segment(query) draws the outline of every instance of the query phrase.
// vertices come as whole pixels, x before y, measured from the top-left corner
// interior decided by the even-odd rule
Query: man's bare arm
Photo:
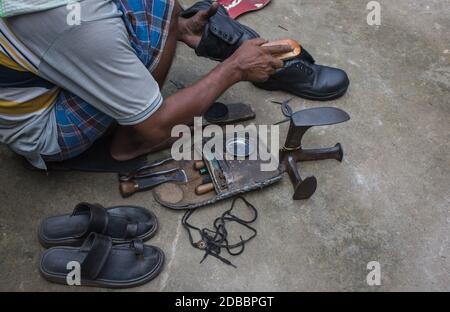
[[[276,50],[289,50],[289,47],[274,47],[275,50],[267,50],[259,46],[267,41],[260,39],[256,39],[243,48],[240,54],[230,58],[218,66],[206,76],[193,85],[182,90],[167,98],[159,111],[146,121],[135,127],[139,132],[148,139],[152,139],[155,133],[149,133],[148,127],[160,133],[156,137],[169,137],[172,129],[175,125],[182,124],[191,124],[194,116],[201,116],[218,97],[234,84],[242,80],[263,81],[267,79],[278,68],[282,67],[283,63],[273,58],[270,53]]]
[[[180,124],[191,125],[195,116],[201,116],[219,96],[234,84],[240,81],[264,81],[278,69],[283,66],[283,62],[273,57],[272,55],[293,50],[288,46],[260,47],[268,41],[261,39],[255,39],[247,42],[231,57],[219,65],[207,75],[194,84],[168,97],[158,111],[146,121],[132,127],[129,132],[127,140],[130,144],[129,152],[126,158],[136,157],[153,151],[170,139],[172,127]],[[124,160],[114,152],[117,147],[123,150],[123,146],[119,147],[112,146],[112,154],[119,160]]]

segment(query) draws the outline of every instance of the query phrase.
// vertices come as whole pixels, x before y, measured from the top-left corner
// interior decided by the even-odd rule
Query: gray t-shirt
[[[113,2],[106,0],[85,0],[80,2],[81,6],[81,25],[68,26],[67,19],[68,11],[65,6],[37,13],[17,16],[8,19],[10,26],[15,34],[32,52],[40,58],[39,75],[59,86],[77,95],[101,111],[117,120],[120,125],[133,125],[142,122],[158,109],[162,101],[162,97],[157,83],[148,70],[135,54],[130,45],[127,31],[121,17],[121,13]]]
[[[65,6],[45,11],[8,18],[10,28],[29,50],[39,58],[38,75],[75,94],[96,108],[115,119],[122,125],[134,125],[142,122],[156,112],[162,103],[163,99],[157,83],[149,71],[139,59],[130,45],[127,31],[121,17],[121,13],[113,2],[109,0],[85,0],[80,2],[81,8],[81,25],[70,25],[67,21],[68,11]],[[41,131],[47,135],[39,139],[46,142],[46,154],[51,153],[53,148],[55,154],[59,152],[57,138],[53,131]],[[55,118],[53,116],[44,122],[41,117],[37,122],[44,126],[55,130]]]

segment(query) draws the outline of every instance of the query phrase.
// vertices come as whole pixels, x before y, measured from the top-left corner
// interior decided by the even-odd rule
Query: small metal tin
[[[251,139],[249,138],[232,138],[234,139],[229,139],[226,143],[226,150],[228,154],[238,157],[248,157],[255,153],[256,151],[256,146],[255,142]]]

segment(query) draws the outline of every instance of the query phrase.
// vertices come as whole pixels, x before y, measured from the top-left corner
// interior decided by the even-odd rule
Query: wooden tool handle
[[[288,45],[292,47],[293,51],[286,53],[278,54],[273,56],[283,61],[290,60],[295,58],[301,54],[301,48],[300,44],[296,41],[291,39],[282,39],[284,40],[279,40],[267,43],[262,46],[281,46]]]
[[[195,170],[199,170],[206,167],[206,165],[204,161],[198,161],[194,162],[194,168]]]
[[[205,184],[201,185],[196,188],[195,193],[199,196],[206,194],[215,190],[214,184],[212,183],[208,183],[210,184]]]
[[[135,183],[130,181],[128,182],[124,182],[120,183],[120,192],[121,194],[124,198],[129,197],[138,192],[139,188],[139,186]]]

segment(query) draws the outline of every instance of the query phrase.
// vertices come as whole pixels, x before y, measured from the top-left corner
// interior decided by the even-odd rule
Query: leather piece
[[[218,102],[216,102],[210,107],[204,115],[204,117],[207,121],[212,123],[217,122],[221,122],[225,121],[228,117],[229,113],[229,109],[228,108],[225,104]]]
[[[156,216],[145,208],[133,206],[119,206],[115,207],[104,209],[108,220],[106,230],[101,233],[112,237],[114,244],[130,242],[133,239],[139,238],[146,240],[152,237],[156,232],[158,228],[158,222]],[[48,217],[42,221],[39,230],[39,240],[44,247],[48,247],[61,245],[70,246],[80,246],[85,238],[91,232],[88,232],[91,216],[90,210],[83,209],[79,208],[72,214]]]
[[[209,115],[205,114],[203,119],[203,126],[207,126],[211,124],[220,125],[236,124],[236,123],[245,121],[253,119],[256,117],[256,113],[255,113],[250,105],[243,103],[232,103],[228,104],[225,104],[226,108],[213,108]],[[214,110],[220,110],[220,113]],[[224,116],[221,119],[220,116]]]
[[[92,248],[89,248],[90,243],[87,243],[84,249],[72,247],[56,247],[46,250],[42,255],[39,268],[43,277],[49,281],[64,285],[68,285],[66,279],[68,271],[66,267],[69,262],[76,261],[82,264],[82,271],[81,286],[89,286],[113,288],[126,288],[135,287],[149,282],[162,272],[165,257],[163,251],[159,248],[138,243],[137,247],[129,246],[131,244],[111,246],[108,252],[107,241],[102,238],[98,239],[98,235],[96,235],[98,240]],[[95,261],[89,269],[90,258],[90,254]],[[95,254],[98,258],[94,259]]]
[[[239,1],[233,0],[218,0],[218,2],[222,4],[228,12],[231,18],[234,19],[245,13],[249,12],[263,9],[267,5],[269,4],[271,0],[243,0]]]

